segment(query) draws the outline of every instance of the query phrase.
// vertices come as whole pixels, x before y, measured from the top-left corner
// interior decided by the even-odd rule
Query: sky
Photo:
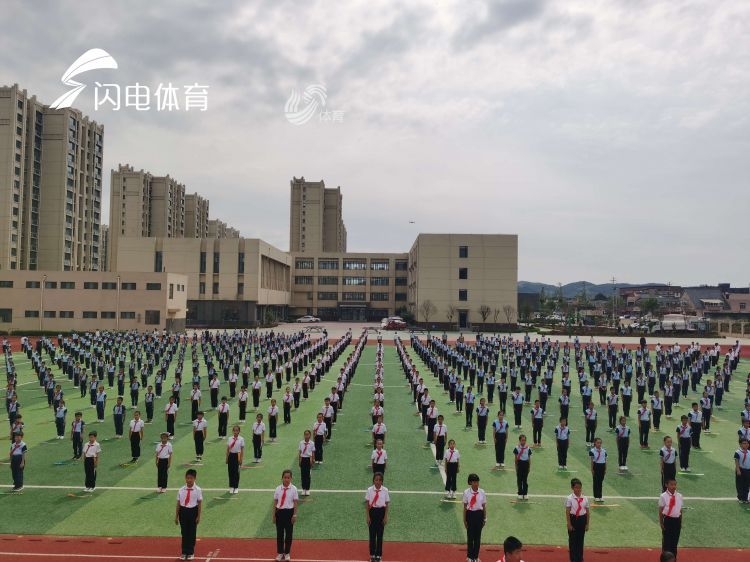
[[[0,35],[0,85],[17,83],[48,105],[69,89],[60,78],[69,65],[90,48],[104,49],[117,61],[118,69],[92,70],[75,78],[87,86],[73,105],[104,125],[105,201],[109,192],[109,170],[122,163],[174,178],[210,200],[210,216],[283,249],[289,249],[289,181],[300,176],[342,189],[349,251],[408,251],[418,232],[511,233],[519,236],[519,279],[552,283],[577,281],[668,282],[682,285],[725,282],[746,287],[750,282],[750,95],[750,2],[623,0],[373,1],[111,1],[3,1],[5,27]],[[161,111],[105,106],[95,109],[94,82],[157,87],[161,84],[209,86],[206,111]],[[325,109],[303,124],[292,124],[284,111],[288,98],[314,84],[326,86]],[[302,99],[298,111],[315,101]]]

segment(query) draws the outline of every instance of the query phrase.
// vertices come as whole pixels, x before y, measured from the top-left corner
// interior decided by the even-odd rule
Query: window
[[[102,311],[101,314],[101,319],[115,319],[117,314],[113,311]]]
[[[237,293],[240,295],[244,294],[244,283],[238,283],[237,288]]]
[[[206,293],[206,286],[205,282],[199,282],[199,294],[203,295],[204,294]]]
[[[343,270],[367,270],[367,263],[365,259],[343,259]]]
[[[41,284],[39,281],[26,281],[26,288],[29,289],[40,288]]]
[[[56,311],[44,311],[44,318],[56,318]]]
[[[213,273],[220,273],[220,253],[216,252],[213,255]]]
[[[101,286],[103,290],[116,290],[117,288],[117,283],[115,282],[102,282]]]
[[[318,269],[333,270],[339,270],[339,259],[318,259]]]
[[[743,302],[739,303],[739,309],[742,310],[746,310],[747,306],[747,303]]]
[[[366,296],[364,292],[342,292],[342,300],[347,301],[366,301]]]
[[[84,289],[89,289],[98,290],[99,286],[98,282],[84,282]]]
[[[170,283],[169,286],[168,293],[168,297],[169,299],[173,299],[174,297],[174,284]],[[178,291],[179,289],[179,284],[178,286]]]
[[[366,286],[368,280],[364,277],[343,277],[343,285],[348,286]]]
[[[154,291],[155,290],[160,291],[161,289],[161,283],[155,282],[151,282],[153,283],[146,283],[146,290],[150,291]]]
[[[37,310],[26,310],[25,313],[25,317],[28,318],[38,318],[39,316],[39,311]]]
[[[295,276],[295,284],[302,285],[312,285],[313,283],[313,276]]]
[[[60,311],[59,316],[61,318],[67,318],[69,319],[74,318],[74,312],[72,311]]]
[[[160,310],[145,310],[145,325],[160,325]]]
[[[318,284],[321,285],[338,285],[338,277],[334,276],[319,276],[318,279]]]
[[[12,309],[8,309],[4,308],[0,310],[0,322],[3,323],[10,323],[12,320]]]
[[[406,301],[407,299],[407,294],[405,293],[395,293],[395,301]]]
[[[122,282],[121,285],[121,290],[136,290],[136,283],[128,282]]]
[[[459,258],[468,258],[468,246],[459,246]]]
[[[370,284],[373,286],[388,286],[389,284],[389,278],[387,277],[372,277],[370,280]]]
[[[295,269],[314,269],[314,259],[301,259],[299,258],[295,260]]]
[[[199,272],[202,273],[206,273],[206,252],[200,252]]]
[[[154,271],[157,272],[162,272],[163,268],[163,255],[162,251],[155,251],[154,258]]]
[[[406,286],[407,284],[407,278],[403,277],[396,277],[395,280],[395,285],[398,286]]]
[[[238,273],[240,274],[244,274],[245,270],[245,256],[244,252],[239,252],[238,255]]]
[[[385,271],[389,270],[389,260],[371,260],[370,265],[370,269],[374,271]]]
[[[468,299],[468,291],[465,289],[460,289],[458,292],[458,300],[461,301],[467,301]]]
[[[219,284],[218,282],[214,282],[212,285],[212,294],[216,295],[219,294]]]
[[[388,301],[389,299],[389,293],[385,292],[372,292],[370,295],[370,300],[375,301]]]
[[[395,270],[398,271],[407,271],[408,267],[408,261],[406,260],[396,260],[395,263]]]
[[[338,292],[318,292],[318,300],[324,300],[333,301],[337,300],[338,296]]]
[[[82,318],[87,319],[96,319],[98,315],[96,311],[83,311],[82,314]]]
[[[121,311],[120,314],[120,318],[123,319],[135,319],[136,317],[135,312],[125,311]]]
[[[0,288],[13,288],[14,282],[11,280],[0,280]]]
[[[53,281],[47,281],[46,283],[45,281],[44,288],[47,289],[57,289],[57,282]]]
[[[67,282],[63,281],[61,282],[60,283],[60,288],[63,289],[75,289],[75,282]]]
[[[468,279],[468,268],[459,268],[458,277],[459,279],[464,280]]]

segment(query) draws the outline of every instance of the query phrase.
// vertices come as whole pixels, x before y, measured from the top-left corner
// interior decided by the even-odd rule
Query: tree
[[[481,305],[478,310],[479,313],[482,319],[482,321],[484,324],[491,313],[491,308],[487,305]]]
[[[427,299],[420,304],[419,310],[424,319],[425,323],[429,324],[430,317],[434,315],[437,311],[436,307],[431,300]]]
[[[540,305],[544,305],[547,299],[546,292],[544,287],[541,287],[541,289],[539,295]]]
[[[396,315],[401,317],[407,324],[414,324],[414,315],[408,307],[405,305],[396,310]]]
[[[506,320],[509,325],[513,323],[515,319],[515,308],[509,304],[505,304],[502,309],[505,316]]]
[[[499,320],[500,315],[502,311],[498,308],[494,308],[492,312],[493,314],[493,321],[495,325],[497,325]]]
[[[453,324],[453,320],[457,313],[457,307],[451,304],[447,307],[446,312],[446,318],[451,325]]]
[[[657,316],[658,311],[660,307],[659,303],[657,299],[653,297],[648,297],[650,298],[645,299],[641,305],[643,312],[647,314],[651,314],[652,317]]]
[[[521,309],[520,314],[520,319],[525,322],[529,322],[531,315],[531,309],[530,305],[526,304],[524,304]]]

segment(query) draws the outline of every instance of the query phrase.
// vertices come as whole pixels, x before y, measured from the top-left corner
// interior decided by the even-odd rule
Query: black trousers
[[[440,436],[435,439],[436,455],[436,461],[442,461],[444,457],[445,440],[445,436]]]
[[[648,446],[648,439],[650,427],[650,422],[645,421],[641,421],[639,429],[639,444],[642,446]]]
[[[197,414],[199,410],[199,402],[196,400],[191,400],[191,420],[193,420],[197,419]]]
[[[253,433],[253,443],[254,459],[262,459],[262,443],[261,436]]]
[[[602,498],[602,491],[606,468],[606,464],[602,463],[593,463],[593,467],[592,471],[593,475],[593,493],[595,498]]]
[[[487,416],[477,416],[478,435],[478,439],[480,442],[484,442],[486,438]]]
[[[507,433],[495,433],[495,456],[497,464],[504,464],[505,456],[505,451],[507,440]]]
[[[702,427],[702,423],[695,423],[691,422],[690,424],[692,432],[691,441],[693,447],[700,448],[700,439]]]
[[[130,440],[131,454],[132,458],[137,459],[141,456],[141,440],[140,433],[135,432],[131,434]]]
[[[524,461],[518,460],[516,467],[516,472],[518,495],[528,495],[528,476],[530,468],[530,464],[529,461]]]
[[[72,442],[73,450],[73,456],[78,459],[82,455],[83,443],[82,437],[80,432],[73,432]]]
[[[522,404],[515,404],[513,405],[514,413],[514,418],[515,424],[513,425],[519,426],[521,425],[522,411]]]
[[[229,488],[239,488],[240,475],[239,454],[237,453],[229,453],[227,461],[228,472]]]
[[[532,418],[532,424],[533,444],[541,444],[543,423],[543,419],[539,418]]]
[[[157,467],[157,488],[168,488],[168,465],[169,459],[158,458]]]
[[[664,516],[664,528],[662,532],[662,551],[667,551],[673,553],[677,557],[678,544],[681,530],[681,518],[679,518]]]
[[[315,435],[314,440],[315,445],[314,460],[317,462],[323,462],[323,457],[324,435]]]
[[[218,415],[218,435],[221,437],[226,437],[227,433],[228,419],[228,413],[221,413],[221,411]]]
[[[96,470],[94,462],[94,457],[85,457],[84,460],[85,482],[85,487],[91,489],[95,488],[96,482]]]
[[[445,490],[449,492],[455,492],[457,488],[457,484],[458,462],[447,462],[446,465],[446,479]]]
[[[587,419],[585,423],[586,435],[586,443],[593,443],[595,439],[595,435],[597,423],[596,420],[591,420]]]
[[[618,405],[609,405],[608,410],[608,414],[609,428],[614,429],[617,422]]]
[[[146,401],[145,405],[146,411],[146,418],[147,422],[149,422],[153,419],[154,411],[154,405],[153,401]]]
[[[174,436],[175,416],[175,414],[168,414],[166,420],[166,431],[171,435],[169,436]]]
[[[740,474],[735,476],[735,479],[737,495],[738,500],[743,501],[748,501],[748,496],[750,492],[750,469],[744,469],[740,468]]]
[[[618,454],[618,466],[626,466],[629,446],[629,438],[621,438],[617,440]]]
[[[285,402],[283,406],[283,413],[284,423],[287,424],[291,423],[291,403]]]
[[[197,528],[197,518],[198,510],[197,506],[192,508],[187,508],[180,505],[179,512],[179,520],[182,538],[182,555],[193,555],[195,548]]]
[[[12,455],[10,459],[11,470],[14,488],[19,488],[23,487],[23,470],[24,470],[21,466],[23,459],[23,455]]]
[[[556,439],[557,444],[558,464],[560,466],[567,466],[567,457],[569,445],[569,439],[563,439],[565,440]]]
[[[370,508],[369,513],[370,518],[369,531],[369,549],[371,557],[374,556],[382,556],[382,550],[384,530],[384,525],[385,507],[380,507],[378,508]]]
[[[276,516],[277,544],[277,554],[290,554],[293,538],[293,527],[292,518],[294,511],[293,509],[276,509]]]
[[[569,519],[573,529],[572,531],[568,531],[569,553],[570,562],[584,562],[584,543],[586,520],[586,516],[576,516],[571,513]]]
[[[691,438],[679,438],[679,450],[680,468],[689,468],[689,460],[691,445]]]
[[[204,440],[202,431],[194,432],[194,441],[196,456],[199,457],[203,455],[204,451]]]
[[[247,402],[246,400],[243,400],[239,401],[239,420],[241,421],[245,421],[246,419]]]
[[[274,416],[270,416],[268,417],[269,425],[269,437],[274,440],[277,436],[277,417],[275,414]]]
[[[663,468],[662,475],[662,489],[663,493],[667,489],[666,482],[671,479],[675,479],[676,475],[676,467],[675,463],[665,463]]]
[[[311,484],[311,473],[312,457],[302,457],[300,461],[301,485],[303,490],[310,490]]]
[[[478,559],[481,545],[481,537],[484,521],[484,513],[482,510],[466,511],[467,525],[467,558],[473,560]]]
[[[218,407],[218,388],[211,388],[210,391],[211,407],[214,409]]]

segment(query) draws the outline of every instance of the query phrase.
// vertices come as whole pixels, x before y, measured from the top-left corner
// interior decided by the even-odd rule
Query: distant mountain
[[[624,287],[651,285],[661,285],[661,283],[645,283],[641,284],[623,283],[615,283],[595,284],[584,281],[580,281],[562,285],[563,298],[571,298],[579,295],[584,287],[589,298],[593,298],[596,294],[601,293],[607,296],[611,296],[614,290]],[[558,291],[557,285],[525,281],[518,281],[518,293],[540,293],[543,287],[545,292],[549,296],[556,295]]]

